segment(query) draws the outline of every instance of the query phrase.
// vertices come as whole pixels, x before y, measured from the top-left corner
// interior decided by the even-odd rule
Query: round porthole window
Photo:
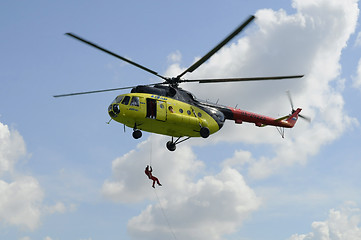
[[[198,117],[202,117],[202,115],[199,111],[198,113]]]
[[[191,115],[191,111],[189,110],[187,110],[187,114],[190,115]]]
[[[179,112],[182,113],[183,113],[183,109],[179,109]]]

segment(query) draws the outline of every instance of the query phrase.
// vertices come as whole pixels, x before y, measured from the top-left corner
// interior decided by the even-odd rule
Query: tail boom
[[[231,111],[233,115],[228,119],[233,120],[234,120],[236,124],[240,124],[244,122],[247,122],[254,123],[256,126],[261,127],[269,125],[279,127],[289,128],[293,128],[298,119],[299,114],[302,110],[303,109],[299,108],[292,113],[292,115],[276,119],[271,117],[266,116],[250,112],[239,109],[228,107]]]

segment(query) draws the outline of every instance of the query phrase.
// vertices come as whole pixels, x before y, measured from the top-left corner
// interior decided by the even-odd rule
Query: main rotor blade
[[[230,82],[249,81],[255,81],[272,80],[291,79],[297,78],[301,78],[305,75],[293,75],[289,76],[282,76],[264,77],[256,77],[238,78],[231,78],[213,79],[204,79],[186,80],[180,80],[180,82],[190,82],[209,83],[213,83]]]
[[[221,48],[237,35],[240,32],[253,20],[254,20],[255,16],[250,16],[247,20],[234,31],[227,37],[209,52],[204,56],[196,62],[186,70],[176,77],[179,79],[185,74],[188,72],[192,72],[200,66],[206,61],[213,55]]]
[[[96,90],[92,91],[80,92],[65,94],[55,95],[52,97],[63,97],[79,95],[90,94],[95,93],[106,92],[120,90],[129,89],[137,87],[138,86],[127,86],[129,87],[115,88],[110,89]],[[152,86],[160,84],[166,84],[164,83],[153,83],[155,84],[141,85],[144,86]]]
[[[112,91],[128,89],[136,87],[134,86],[130,87],[116,88],[110,89],[98,90],[92,91],[80,92],[65,94],[55,95],[52,97],[63,97],[79,95],[89,94],[96,93]]]
[[[167,80],[167,78],[158,74],[158,73],[146,67],[132,61],[119,55],[112,52],[91,42],[84,39],[72,33],[67,33],[65,34],[76,39],[80,41],[98,49],[115,57],[122,60],[139,68],[148,72],[161,78],[165,80]]]

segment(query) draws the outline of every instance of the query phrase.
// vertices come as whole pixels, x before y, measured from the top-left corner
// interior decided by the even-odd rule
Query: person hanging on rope
[[[153,176],[152,173],[152,169],[151,165],[150,168],[148,164],[147,167],[145,169],[145,174],[147,175],[149,179],[153,180],[153,184],[152,187],[155,188],[155,183],[156,181],[158,185],[161,186],[162,186],[159,181],[158,178]]]

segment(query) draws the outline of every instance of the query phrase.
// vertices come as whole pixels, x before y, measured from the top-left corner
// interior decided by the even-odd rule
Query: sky
[[[261,240],[346,240],[361,239],[361,147],[361,115],[359,104],[361,97],[361,33],[358,0],[250,0],[146,1],[36,1],[0,1],[0,8],[0,239],[29,240],[73,240],[121,239],[132,240],[154,239]],[[132,139],[132,130],[109,120],[107,108],[116,96],[128,90],[62,98],[52,98],[57,94],[137,85],[160,82],[156,77],[64,35],[72,32],[160,73],[165,76],[177,76],[221,41],[251,14],[257,18],[240,34],[194,72],[183,78],[249,77],[305,74],[305,78],[281,81],[210,84],[182,84],[182,88],[192,92],[199,98],[273,117],[287,116],[292,110],[285,91],[291,92],[295,107],[303,108],[301,113],[312,118],[311,123],[299,120],[294,128],[286,131],[284,140],[274,127],[259,128],[250,123],[236,124],[229,120],[220,131],[206,139],[193,138],[177,146],[176,152],[170,152],[164,147],[170,137],[143,132],[142,139]],[[154,190],[144,173],[144,169],[150,163],[163,186]]]

